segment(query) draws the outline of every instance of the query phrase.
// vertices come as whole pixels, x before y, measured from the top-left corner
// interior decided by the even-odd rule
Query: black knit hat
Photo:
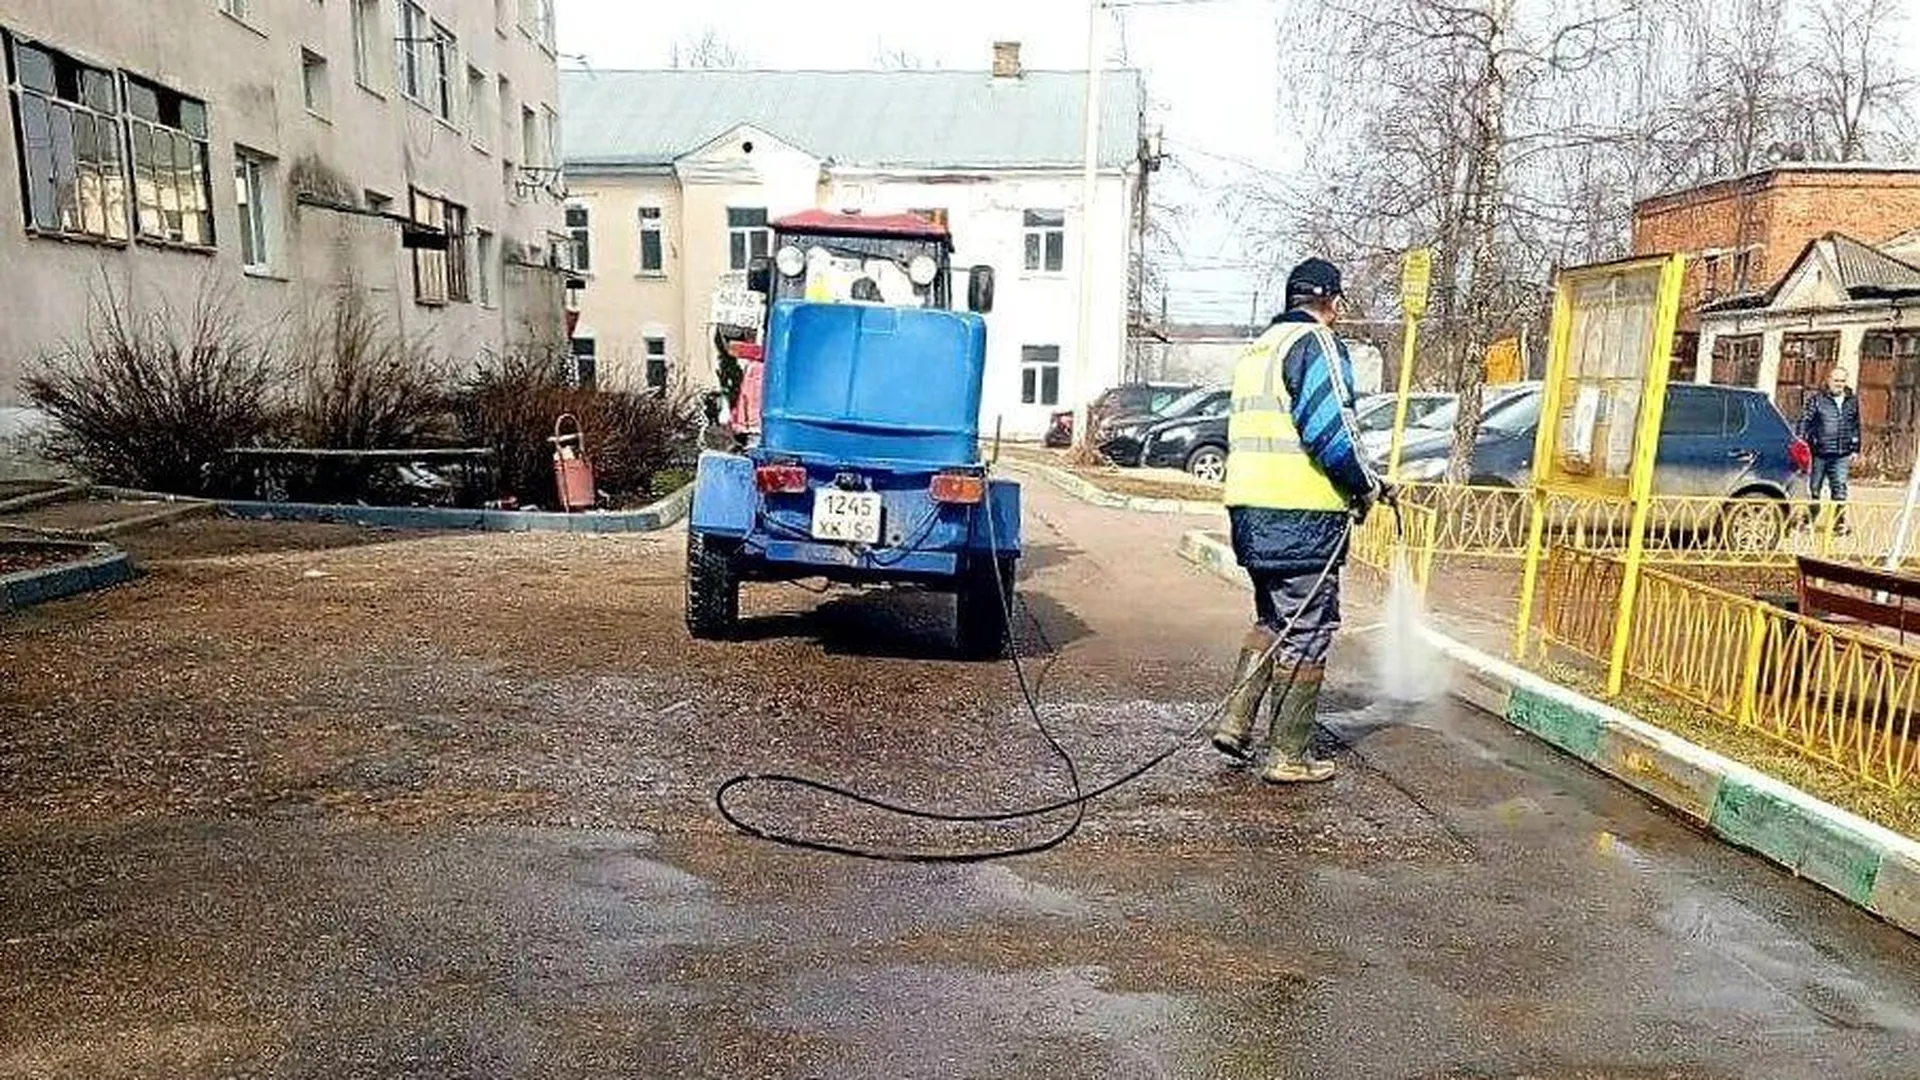
[[[1342,295],[1341,273],[1338,268],[1328,261],[1317,258],[1310,258],[1294,267],[1288,276],[1286,286],[1287,301],[1290,306],[1302,301],[1324,299]]]

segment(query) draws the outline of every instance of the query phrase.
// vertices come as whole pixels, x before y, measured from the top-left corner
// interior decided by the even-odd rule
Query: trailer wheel
[[[705,640],[724,640],[733,633],[738,623],[740,580],[729,545],[690,531],[687,545],[686,620],[689,631],[694,638]]]
[[[1013,603],[1013,580],[1017,565],[1012,559],[1001,560],[998,575],[991,563],[967,571],[956,594],[956,636],[958,649],[964,658],[976,660],[992,659],[1003,655],[1008,643],[1008,615]]]

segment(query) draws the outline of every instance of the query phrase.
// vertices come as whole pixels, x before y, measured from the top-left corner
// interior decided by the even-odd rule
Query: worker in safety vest
[[[1235,554],[1254,584],[1256,624],[1243,642],[1232,695],[1211,741],[1224,753],[1243,762],[1255,759],[1253,738],[1261,702],[1272,693],[1262,778],[1275,783],[1317,782],[1332,778],[1334,765],[1311,757],[1309,746],[1331,641],[1340,621],[1339,578],[1351,527],[1377,503],[1394,495],[1360,458],[1354,422],[1351,364],[1346,348],[1331,332],[1342,290],[1339,269],[1322,259],[1309,259],[1292,270],[1286,286],[1287,308],[1243,354],[1234,368],[1225,494]]]

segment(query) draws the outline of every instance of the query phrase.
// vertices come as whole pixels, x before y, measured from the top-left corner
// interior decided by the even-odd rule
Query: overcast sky
[[[817,0],[558,0],[559,40],[570,67],[641,68],[666,66],[674,46],[712,30],[759,68],[866,69],[897,53],[928,67],[986,70],[994,40],[1020,40],[1028,67],[1084,70],[1088,22],[1085,0]],[[1296,161],[1291,139],[1282,136],[1275,112],[1275,4],[1268,0],[1215,0],[1169,3],[1161,1],[1108,15],[1105,34],[1107,63],[1142,68],[1170,152],[1196,181],[1172,177],[1166,191],[1184,207],[1182,268],[1172,275],[1171,314],[1180,319],[1245,321],[1263,274],[1246,264],[1230,225],[1202,189],[1232,182],[1246,171],[1242,162],[1285,171]]]

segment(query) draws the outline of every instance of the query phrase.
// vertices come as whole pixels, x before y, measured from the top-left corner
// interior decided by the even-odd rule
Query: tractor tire
[[[738,625],[740,581],[730,545],[690,531],[687,546],[686,623],[692,637],[703,640],[724,640],[733,635]]]
[[[1016,565],[1013,560],[1001,560],[998,575],[991,564],[969,570],[962,580],[956,595],[956,644],[961,657],[971,660],[990,660],[1004,655],[1009,641],[1008,616],[1013,606],[1013,582]]]

